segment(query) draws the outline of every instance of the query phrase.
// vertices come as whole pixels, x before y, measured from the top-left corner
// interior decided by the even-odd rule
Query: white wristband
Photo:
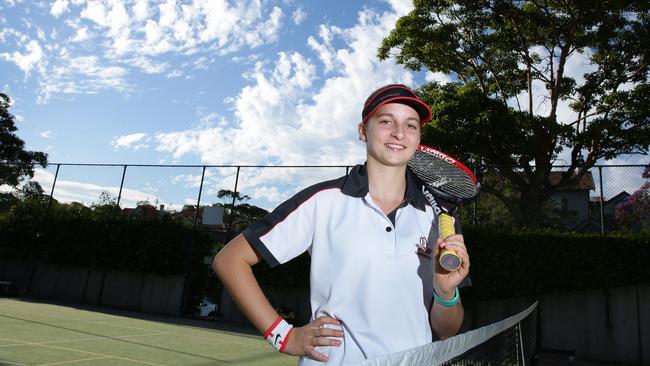
[[[281,317],[278,317],[274,323],[270,326],[264,334],[264,338],[277,350],[280,352],[284,352],[290,334],[292,330],[293,326],[287,322]]]

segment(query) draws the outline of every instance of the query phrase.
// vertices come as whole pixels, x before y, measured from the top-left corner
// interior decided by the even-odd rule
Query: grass
[[[81,308],[14,299],[0,298],[0,365],[68,365],[72,366],[137,365],[169,366],[173,365],[194,366],[220,365],[275,366],[297,364],[297,358],[279,354],[258,335],[252,335],[230,331],[212,322],[198,321],[89,308]]]

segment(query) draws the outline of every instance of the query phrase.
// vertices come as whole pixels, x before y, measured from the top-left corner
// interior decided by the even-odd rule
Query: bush
[[[471,292],[478,299],[488,299],[531,295],[626,285],[650,281],[650,235],[625,236],[617,235],[602,236],[594,234],[561,233],[546,231],[534,231],[502,232],[477,228],[469,228],[464,231],[472,263],[470,272],[473,284]]]
[[[206,233],[178,223],[166,217],[153,220],[127,218],[117,212],[113,214],[102,213],[98,216],[90,208],[80,205],[53,205],[46,217],[43,203],[27,201],[13,207],[11,211],[0,217],[0,258],[7,258],[53,264],[82,266],[94,268],[127,270],[132,272],[166,274],[184,274],[203,264],[203,257],[210,255],[211,239]]]

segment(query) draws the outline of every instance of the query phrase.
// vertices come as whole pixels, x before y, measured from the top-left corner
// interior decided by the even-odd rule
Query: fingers
[[[326,324],[339,325],[341,324],[340,321],[332,317],[328,316],[322,316],[309,323],[319,327],[320,327]]]
[[[328,357],[316,351],[314,347],[308,346],[306,349],[305,356],[306,356],[318,361],[325,362],[328,360]]]
[[[287,349],[290,354],[301,356],[306,356],[322,362],[327,361],[327,356],[315,350],[318,347],[337,347],[341,345],[344,334],[341,327],[341,322],[334,318],[329,316],[322,316],[302,327],[294,328],[294,332],[289,339],[289,343]]]

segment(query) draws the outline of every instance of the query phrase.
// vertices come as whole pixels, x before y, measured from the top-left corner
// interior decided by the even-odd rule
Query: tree
[[[42,199],[45,197],[43,188],[38,182],[34,181],[27,181],[22,187],[19,194],[22,199]]]
[[[219,204],[224,208],[224,222],[228,224],[228,229],[234,232],[240,232],[253,222],[266,215],[268,211],[259,207],[245,203],[240,203],[243,201],[247,201],[251,198],[247,195],[241,195],[240,192],[234,192],[230,190],[220,189],[217,194],[217,197],[224,200],[228,203]]]
[[[612,2],[469,0],[452,1],[432,0],[414,0],[415,9],[397,21],[395,28],[383,41],[378,51],[378,58],[387,59],[395,49],[397,62],[413,70],[425,69],[450,75],[453,82],[443,85],[429,83],[419,90],[422,98],[433,108],[434,120],[423,130],[423,142],[455,155],[464,161],[494,168],[516,194],[506,195],[501,186],[482,181],[482,191],[500,199],[520,225],[533,226],[542,221],[544,204],[556,190],[573,185],[601,158],[610,159],[622,154],[647,154],[650,142],[650,88],[648,84],[650,47],[649,14],[650,2],[638,0]],[[578,54],[589,60],[590,69],[580,80],[567,75],[568,62]],[[555,185],[548,178],[554,162],[562,151],[570,152],[570,165]],[[558,119],[558,109],[567,106],[576,116],[571,122]],[[480,176],[491,176],[492,172],[485,167]]]
[[[636,191],[621,203],[616,206],[614,216],[615,221],[618,227],[625,230],[650,231],[650,181],[647,181]],[[643,178],[650,179],[650,163],[642,175]]]
[[[25,145],[23,140],[16,136],[17,129],[14,122],[14,116],[8,111],[11,105],[10,98],[5,94],[0,92],[0,185],[6,184],[13,187],[17,186],[25,177],[33,178],[34,172],[34,166],[38,164],[42,167],[47,167],[47,154],[41,152],[27,151],[24,149]]]

